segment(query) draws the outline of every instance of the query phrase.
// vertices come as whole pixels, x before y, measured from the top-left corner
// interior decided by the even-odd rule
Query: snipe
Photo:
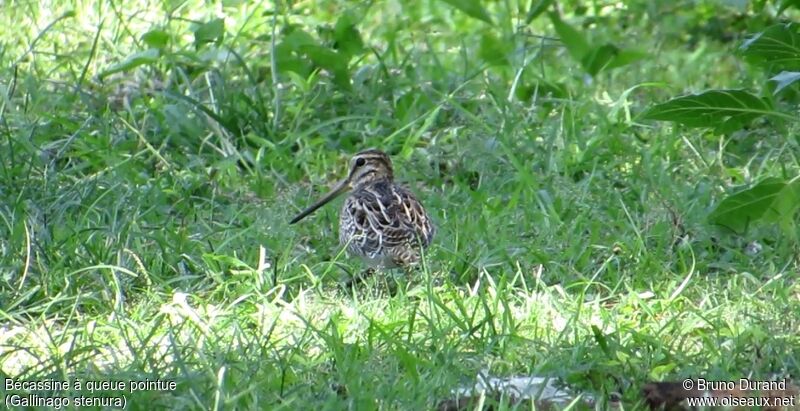
[[[407,189],[394,182],[393,170],[390,158],[380,150],[370,149],[357,154],[351,159],[349,174],[326,195],[292,219],[289,224],[294,224],[343,193],[350,191],[345,200],[340,213],[339,226],[339,239],[341,244],[347,247],[349,253],[363,258],[372,268],[411,267],[419,262],[421,249],[426,247],[430,244],[435,233],[435,227],[419,200]]]

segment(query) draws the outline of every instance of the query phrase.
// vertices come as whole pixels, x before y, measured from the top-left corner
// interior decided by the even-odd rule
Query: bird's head
[[[369,149],[354,155],[350,162],[350,169],[347,177],[336,185],[332,190],[325,195],[318,201],[300,213],[291,220],[289,224],[294,224],[312,213],[316,210],[345,192],[352,190],[356,190],[382,180],[393,181],[393,171],[390,158],[382,151],[375,149]]]

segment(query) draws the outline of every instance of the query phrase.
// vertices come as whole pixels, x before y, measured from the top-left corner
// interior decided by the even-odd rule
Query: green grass
[[[744,235],[727,232],[706,222],[709,212],[731,188],[767,177],[798,175],[797,125],[759,124],[729,137],[665,124],[635,122],[636,112],[679,93],[714,88],[759,88],[765,80],[732,53],[737,44],[690,32],[709,8],[676,12],[645,10],[647,2],[630,2],[624,10],[589,7],[587,16],[571,16],[573,6],[564,6],[568,22],[584,21],[594,37],[651,52],[646,60],[587,78],[556,39],[546,17],[519,28],[512,3],[492,2],[493,29],[442,2],[413,5],[390,2],[361,7],[330,1],[282,5],[275,19],[268,4],[207,5],[200,2],[101,3],[65,1],[48,8],[20,1],[0,11],[0,44],[0,342],[0,375],[18,380],[175,381],[175,391],[148,390],[125,395],[128,409],[430,409],[485,369],[498,376],[548,375],[601,399],[619,391],[628,410],[640,407],[639,390],[645,381],[699,377],[716,380],[798,375],[800,351],[799,247],[795,237],[770,224],[753,225]],[[392,153],[398,178],[414,188],[440,229],[418,276],[381,276],[353,291],[340,284],[361,266],[338,247],[336,229],[339,202],[290,227],[288,220],[343,174],[350,154],[370,146]],[[300,67],[273,78],[271,36],[275,25],[277,49],[290,24],[301,27],[327,47],[343,9],[351,13],[365,45],[342,74]],[[156,28],[169,36],[158,60],[99,79],[100,74],[146,47],[141,36]],[[194,23],[225,16],[225,36],[208,44],[194,44]],[[486,31],[497,37],[502,54],[494,60],[479,45]],[[86,388],[62,395],[121,396],[119,391],[90,392]],[[282,64],[307,64],[311,57],[294,53]]]

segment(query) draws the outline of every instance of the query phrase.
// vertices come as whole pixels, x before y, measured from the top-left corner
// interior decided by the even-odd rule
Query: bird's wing
[[[408,190],[398,186],[391,186],[385,187],[378,186],[365,188],[353,193],[346,199],[343,209],[343,215],[347,215],[349,227],[341,239],[348,240],[351,244],[355,241],[363,254],[372,255],[381,253],[385,248],[392,248],[416,242],[418,237],[425,247],[430,244],[435,230],[423,207]]]
[[[403,215],[404,221],[413,229],[415,234],[423,246],[427,247],[431,242],[435,233],[436,229],[426,211],[420,202],[410,191],[400,186],[394,186],[394,196],[401,201],[397,202],[402,208],[399,214]]]

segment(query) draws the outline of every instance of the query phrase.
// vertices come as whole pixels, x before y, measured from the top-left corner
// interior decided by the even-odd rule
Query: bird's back
[[[379,181],[354,191],[345,200],[340,217],[340,242],[347,247],[349,252],[365,259],[372,265],[387,267],[413,265],[419,260],[419,247],[428,247],[435,233],[435,228],[423,206],[409,190],[390,181]]]

